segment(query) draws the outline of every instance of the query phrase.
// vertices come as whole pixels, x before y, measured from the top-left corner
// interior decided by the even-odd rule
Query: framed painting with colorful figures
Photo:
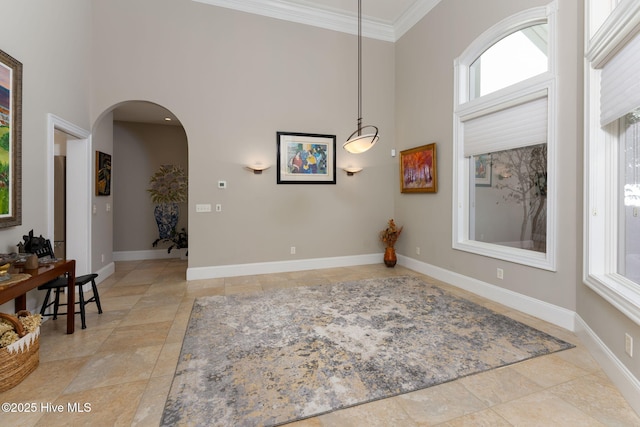
[[[277,184],[336,184],[336,135],[329,135],[289,132],[277,132]]]

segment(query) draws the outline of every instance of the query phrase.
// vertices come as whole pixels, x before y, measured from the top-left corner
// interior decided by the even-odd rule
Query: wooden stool
[[[99,296],[95,280],[99,274],[88,274],[76,277],[75,284],[78,288],[78,292],[79,296],[77,304],[79,304],[80,310],[74,314],[81,314],[82,329],[86,329],[85,311],[85,307],[88,303],[95,302],[97,306],[99,315],[102,311]],[[53,320],[57,318],[58,314],[62,315],[68,313],[59,313],[58,308],[62,305],[68,305],[65,303],[60,303],[60,294],[67,286],[69,280],[65,277],[61,277],[38,287],[39,290],[47,290],[44,302],[40,311],[41,316],[53,316]],[[83,286],[91,281],[93,296],[85,302],[83,290]],[[46,309],[51,305],[55,306],[53,314],[45,314]],[[55,290],[55,296],[53,301],[49,303],[49,299],[53,290]]]

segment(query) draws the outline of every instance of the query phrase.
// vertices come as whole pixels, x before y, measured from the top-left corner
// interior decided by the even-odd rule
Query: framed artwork
[[[21,167],[21,150],[22,64],[11,56],[0,50],[0,228],[17,226],[22,224],[21,212],[22,208],[21,191],[22,186],[21,181],[22,174]]]
[[[400,157],[400,167],[401,189],[402,193],[437,193],[437,163],[436,142],[426,145],[402,151]]]
[[[287,132],[277,132],[277,184],[336,184],[336,135],[328,135]]]
[[[96,150],[96,177],[95,181],[96,185],[96,196],[110,196],[111,176],[111,155]]]
[[[474,168],[475,172],[475,185],[479,187],[491,187],[492,183],[492,163],[491,154],[482,154],[474,157],[473,156],[475,164]]]

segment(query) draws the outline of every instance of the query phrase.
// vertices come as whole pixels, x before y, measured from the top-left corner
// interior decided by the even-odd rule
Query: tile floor
[[[0,402],[24,404],[21,413],[0,412],[0,425],[25,426],[158,426],[178,359],[193,300],[201,296],[262,291],[278,287],[328,283],[392,275],[421,275],[398,266],[392,269],[377,265],[186,282],[185,277],[186,262],[175,260],[117,262],[116,273],[99,285],[104,314],[98,315],[94,305],[88,306],[87,329],[77,329],[74,335],[65,335],[65,318],[46,321],[41,330],[40,366],[24,381],[13,389],[0,394]],[[442,283],[450,291],[576,344],[577,348],[523,362],[420,391],[367,404],[291,424],[290,427],[362,426],[640,426],[640,417],[634,412],[574,335],[565,330],[472,295]],[[422,276],[425,281],[436,283],[433,279]]]

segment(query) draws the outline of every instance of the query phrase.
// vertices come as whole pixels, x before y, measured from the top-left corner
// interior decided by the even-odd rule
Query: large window
[[[453,248],[547,269],[555,269],[554,161],[555,155],[554,120],[555,104],[555,2],[548,6],[525,11],[501,22],[474,41],[456,61],[455,150],[454,223]]]
[[[640,323],[640,225],[640,89],[637,79],[640,74],[640,2],[630,0],[614,1],[592,0],[587,3],[586,27],[588,31],[586,46],[587,70],[585,83],[586,101],[585,122],[586,126],[585,223],[585,283],[637,323]]]

